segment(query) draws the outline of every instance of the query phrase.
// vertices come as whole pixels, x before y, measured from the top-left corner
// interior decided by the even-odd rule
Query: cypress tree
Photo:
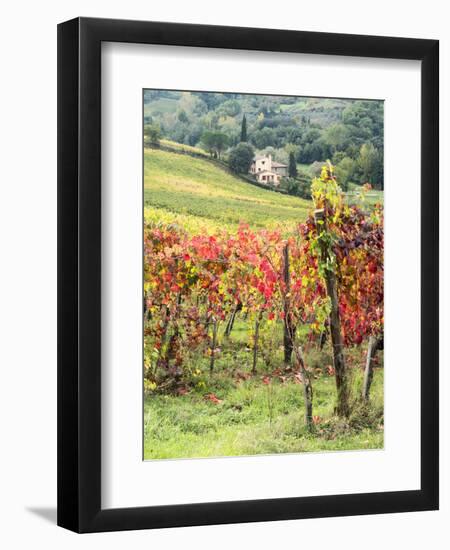
[[[288,169],[289,177],[296,178],[297,176],[297,167],[294,153],[290,151],[289,156],[289,165]]]
[[[247,128],[246,117],[244,113],[242,120],[241,129],[241,137],[240,141],[243,142],[247,142]]]

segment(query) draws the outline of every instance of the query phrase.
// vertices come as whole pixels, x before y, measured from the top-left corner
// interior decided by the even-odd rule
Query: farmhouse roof
[[[256,155],[253,160],[253,162],[255,162],[259,160],[269,160],[270,157],[267,155]],[[282,168],[284,167],[287,168],[287,165],[282,163],[278,163],[278,162],[272,160],[271,164],[273,167]]]

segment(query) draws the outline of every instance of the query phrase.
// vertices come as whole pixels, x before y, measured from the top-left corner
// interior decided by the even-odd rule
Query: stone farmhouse
[[[265,184],[270,184],[276,186],[280,184],[282,177],[286,177],[288,174],[288,166],[277,162],[272,159],[272,154],[267,156],[255,156],[255,157],[250,167],[249,173],[255,177],[258,182]]]

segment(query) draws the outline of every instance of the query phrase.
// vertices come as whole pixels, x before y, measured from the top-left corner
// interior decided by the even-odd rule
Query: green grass
[[[280,109],[282,112],[292,117],[305,115],[310,119],[312,123],[318,123],[322,126],[325,127],[335,122],[339,121],[342,111],[346,105],[346,100],[327,98],[298,98],[297,102],[286,104],[281,104]]]
[[[208,160],[155,149],[146,149],[144,153],[144,187],[145,215],[147,219],[157,219],[160,212],[164,215],[166,221],[175,222],[197,229],[201,227],[223,227],[234,229],[242,222],[246,222],[253,228],[269,228],[281,225],[288,229],[305,220],[312,206],[311,202],[298,198],[259,188],[235,176],[215,163]]]
[[[177,106],[177,99],[165,98],[159,98],[161,99],[154,100],[149,103],[144,103],[144,116],[151,115],[157,113],[169,113],[174,112]]]
[[[311,177],[311,180],[313,177],[313,173],[311,168],[311,164],[297,163],[297,169],[299,173],[302,173],[307,175]]]
[[[160,142],[161,146],[171,149],[175,152],[198,155],[208,158],[209,154],[204,150],[198,147],[195,147],[166,139],[161,139]]]
[[[383,448],[382,409],[383,405],[383,369],[376,369],[372,390],[372,401],[369,407],[356,406],[356,411],[347,422],[333,416],[335,393],[335,378],[323,375],[314,381],[314,414],[320,417],[312,434],[305,429],[303,410],[303,394],[301,384],[290,382],[282,383],[273,379],[270,386],[263,384],[260,376],[231,384],[226,373],[213,374],[203,391],[193,391],[183,396],[155,395],[146,397],[144,407],[144,459],[186,458],[308,452]],[[205,399],[203,394],[214,389],[221,402],[217,404]],[[360,372],[355,372],[354,388],[360,388]]]
[[[378,366],[375,371],[369,406],[362,405],[357,399],[361,392],[365,347],[357,346],[346,351],[346,362],[350,369],[354,410],[349,419],[345,421],[334,416],[336,393],[334,377],[328,375],[326,367],[332,363],[332,355],[329,343],[322,352],[313,347],[305,353],[305,360],[313,375],[313,413],[317,418],[313,434],[305,429],[304,414],[303,386],[283,369],[282,325],[278,322],[263,328],[260,338],[260,350],[271,349],[270,355],[258,354],[257,375],[250,376],[253,354],[248,322],[242,316],[237,318],[230,339],[224,337],[224,325],[220,325],[218,344],[220,351],[216,359],[213,374],[209,372],[209,358],[197,351],[186,357],[192,377],[186,380],[188,393],[181,395],[152,393],[147,395],[144,402],[144,459],[156,459],[231,456],[341,450],[374,449],[383,448],[383,368],[382,352],[377,356]],[[213,393],[221,402],[216,404],[206,397]],[[267,375],[271,376],[271,386],[264,384],[262,378]],[[276,373],[287,375],[284,382]],[[304,339],[303,331],[299,329],[299,338]]]
[[[372,206],[378,203],[383,204],[384,202],[384,191],[376,189],[370,189],[365,196],[365,203]],[[358,200],[358,195],[361,189],[361,186],[353,183],[349,183],[347,195],[347,198],[350,203],[354,201]]]

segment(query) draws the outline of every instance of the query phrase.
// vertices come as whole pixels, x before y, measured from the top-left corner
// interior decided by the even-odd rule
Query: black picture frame
[[[431,510],[438,510],[438,431],[438,205],[438,141],[439,137],[438,88],[439,44],[437,40],[398,38],[151,22],[79,18],[58,25],[58,525],[77,532],[91,532],[183,526]],[[416,60],[421,60],[421,424],[421,490],[177,505],[101,510],[101,141],[101,45],[103,41],[186,46]]]

